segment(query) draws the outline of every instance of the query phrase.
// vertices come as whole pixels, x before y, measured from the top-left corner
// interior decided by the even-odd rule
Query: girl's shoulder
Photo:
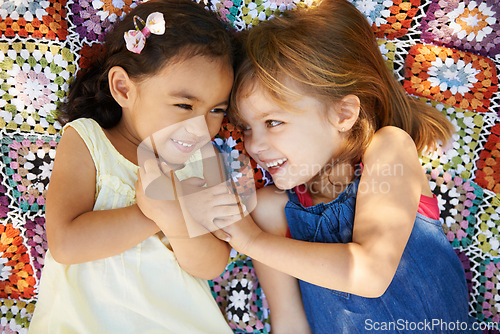
[[[418,156],[415,143],[410,135],[406,131],[394,126],[385,126],[378,130],[374,135],[368,147],[363,155],[363,162],[366,162],[366,159],[374,158],[375,159],[380,160],[385,157],[389,160],[385,162],[389,162],[396,156],[402,158],[403,156],[410,157]],[[398,159],[402,161],[406,159]]]
[[[65,124],[62,130],[63,134],[70,127],[74,129],[79,133],[81,137],[87,136],[91,134],[96,135],[94,134],[102,132],[102,129],[98,123],[94,120],[90,118],[79,118],[77,119],[72,121]]]
[[[396,145],[401,143],[406,145],[409,141],[413,142],[413,140],[409,134],[401,128],[394,126],[384,126],[375,132],[374,137],[373,135],[372,143],[376,142],[378,143]]]
[[[271,185],[257,190],[257,204],[255,208],[251,213],[254,220],[259,226],[260,228],[269,233],[286,236],[287,224],[284,210],[288,200],[288,196],[285,191],[279,189],[273,185]]]

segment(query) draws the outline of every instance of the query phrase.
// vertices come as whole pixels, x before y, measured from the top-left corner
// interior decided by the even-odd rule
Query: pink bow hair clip
[[[159,12],[152,12],[147,18],[146,22],[136,15],[133,19],[134,21],[135,30],[130,30],[124,33],[124,38],[126,43],[126,47],[128,50],[137,54],[140,54],[144,47],[147,37],[152,33],[158,35],[164,34],[165,30],[165,22],[163,14]],[[143,24],[144,28],[140,31],[137,25],[136,18]]]

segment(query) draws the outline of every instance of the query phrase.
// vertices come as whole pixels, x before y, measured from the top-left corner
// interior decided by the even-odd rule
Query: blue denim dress
[[[313,332],[319,334],[330,333],[334,334],[373,333],[473,333],[471,319],[468,314],[468,293],[464,271],[460,261],[445,236],[439,221],[417,214],[413,229],[392,282],[384,294],[378,298],[367,298],[356,295],[320,287],[300,280],[300,288],[307,318]],[[332,202],[319,204],[311,207],[305,207],[301,205],[295,192],[288,191],[289,200],[285,208],[285,212],[292,238],[309,242],[332,243],[347,243],[352,241],[352,237],[356,195],[359,182],[359,177]]]

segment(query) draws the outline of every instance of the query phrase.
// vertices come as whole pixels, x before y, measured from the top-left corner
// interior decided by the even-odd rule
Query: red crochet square
[[[480,153],[476,165],[477,169],[475,173],[475,182],[482,187],[500,194],[500,123],[498,123],[493,126],[483,149]]]

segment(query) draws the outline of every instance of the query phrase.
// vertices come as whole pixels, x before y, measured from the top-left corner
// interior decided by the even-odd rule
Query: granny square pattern
[[[374,0],[354,0],[352,2],[366,17],[371,25],[376,37],[383,37],[390,39],[400,38],[406,35],[414,23],[414,19],[418,12],[421,4],[421,0],[398,0],[394,1]]]
[[[490,130],[490,133],[485,144],[484,143],[483,149],[479,154],[479,158],[476,164],[477,169],[475,175],[477,183],[484,188],[491,190],[496,193],[500,193],[500,123],[496,123]]]
[[[485,56],[489,56],[493,57],[500,53],[500,1],[496,0],[479,1],[469,0],[460,1],[458,0],[432,0],[425,17],[421,23],[420,29],[422,32],[421,39],[427,43],[434,43],[445,46],[475,53]]]
[[[491,97],[498,91],[498,82],[497,71],[494,63],[491,59],[473,54],[448,48],[421,44],[416,44],[410,50],[407,59],[404,86],[409,93],[424,97],[456,107],[482,112],[489,110]]]
[[[452,140],[434,151],[423,154],[420,158],[433,192],[438,199],[442,229],[464,267],[469,291],[470,315],[483,326],[500,324],[500,226],[500,94],[498,87],[500,64],[500,0],[350,0],[364,14],[371,26],[387,66],[408,93],[446,115],[455,128]],[[45,227],[45,200],[61,130],[57,117],[57,111],[66,99],[69,88],[75,77],[85,71],[103,48],[102,41],[112,25],[142,1],[136,0],[0,0],[0,333],[26,333],[37,302],[37,290],[48,248]],[[209,282],[213,296],[234,333],[270,333],[269,308],[251,259],[233,250],[226,269],[222,275]],[[215,11],[228,28],[241,31],[299,8],[315,6],[318,0],[192,0],[203,2],[208,10]],[[249,181],[252,176],[257,190],[272,183],[271,176],[246,155],[242,133],[226,120],[214,141],[230,166],[227,170],[241,193],[251,190]],[[494,329],[483,333],[500,333]]]
[[[441,173],[452,169],[455,174],[465,179],[470,179],[472,175],[470,171],[474,169],[475,153],[479,144],[480,137],[484,124],[483,115],[475,112],[454,107],[451,107],[437,101],[421,99],[431,105],[438,110],[445,114],[454,126],[455,132],[453,135],[453,141],[446,146],[440,147],[431,154],[424,154],[421,158],[424,168],[431,169],[438,169]]]
[[[41,39],[57,40],[64,41],[67,37],[68,33],[67,12],[67,0],[47,0],[45,1],[16,0],[12,1],[0,1],[0,35],[10,38],[17,36],[25,38],[30,37]]]
[[[0,225],[0,262],[2,266],[0,273],[2,279],[0,282],[0,298],[21,299],[31,299],[35,294],[34,288],[36,282],[31,264],[28,249],[23,243],[24,239],[21,234],[20,230],[14,227],[13,223],[8,223],[4,225]]]
[[[76,71],[75,57],[69,48],[43,43],[23,42],[10,43],[0,42],[0,69],[0,94],[2,98],[0,102],[0,128],[4,127],[10,130],[21,129],[22,131],[55,134],[62,128],[56,120],[55,114],[57,109],[61,104]]]
[[[59,137],[54,137],[16,134],[12,136],[5,136],[1,139],[0,146],[0,150],[3,166],[2,174],[6,177],[2,179],[11,190],[11,194],[15,201],[15,206],[23,212],[37,213],[44,210],[45,200],[45,195],[53,165],[53,160],[55,156],[55,151]]]
[[[76,0],[70,6],[70,18],[80,39],[90,41],[103,41],[106,33],[111,28],[112,24],[122,17],[137,5],[137,1],[129,0],[104,0],[102,1],[98,0],[94,1],[88,0]]]

